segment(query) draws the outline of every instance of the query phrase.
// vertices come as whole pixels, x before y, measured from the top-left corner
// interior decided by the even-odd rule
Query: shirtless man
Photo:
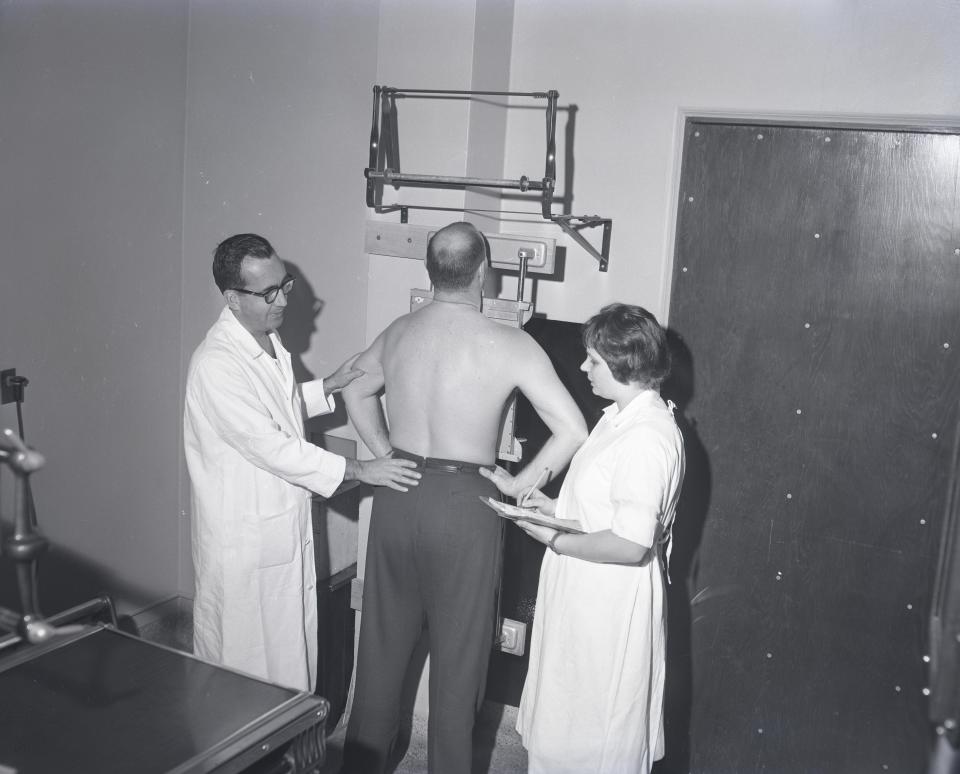
[[[478,471],[495,463],[497,438],[505,406],[514,389],[519,387],[553,435],[514,480],[512,496],[532,487],[543,472],[562,471],[587,434],[583,415],[561,383],[544,351],[522,330],[493,322],[481,313],[481,295],[488,261],[484,236],[469,223],[454,223],[435,233],[428,246],[426,266],[435,290],[432,303],[394,321],[357,360],[355,367],[365,373],[342,392],[350,417],[365,444],[377,457],[389,454],[417,462],[421,485],[405,493],[381,487],[375,493],[368,543],[355,691],[344,753],[344,772],[384,772],[398,730],[402,685],[413,651],[425,626],[428,630],[430,655],[428,752],[430,772],[470,774],[474,717],[483,695],[488,660],[494,637],[495,591],[498,579],[501,519],[477,497],[497,494],[495,486]],[[388,431],[377,394],[385,390]]]

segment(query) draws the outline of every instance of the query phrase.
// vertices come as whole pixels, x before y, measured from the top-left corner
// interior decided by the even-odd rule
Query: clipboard
[[[558,519],[544,515],[531,508],[523,508],[498,501],[486,496],[479,496],[480,500],[495,511],[502,517],[512,521],[525,521],[542,526],[553,528],[563,532],[583,534],[584,530],[574,525],[571,521]]]

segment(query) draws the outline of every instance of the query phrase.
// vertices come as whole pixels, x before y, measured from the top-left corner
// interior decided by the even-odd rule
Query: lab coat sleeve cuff
[[[306,416],[311,417],[334,412],[336,409],[336,401],[334,395],[326,396],[324,390],[324,379],[316,379],[300,385]]]
[[[309,484],[309,488],[324,497],[330,497],[344,480],[346,464],[346,458],[322,449],[322,456],[320,468],[315,475],[315,479]]]

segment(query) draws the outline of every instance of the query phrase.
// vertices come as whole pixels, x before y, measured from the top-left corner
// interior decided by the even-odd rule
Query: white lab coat
[[[303,417],[331,411],[335,404],[324,396],[322,380],[296,385],[289,356],[276,334],[270,334],[277,357],[271,358],[226,307],[192,357],[187,375],[184,422],[185,455],[192,485],[192,547],[195,577],[194,618],[194,655],[294,689],[312,691],[316,684],[318,652],[316,578],[311,519],[310,491],[329,496],[343,479],[346,460],[304,440]]]
[[[546,551],[541,569],[528,669],[516,723],[528,752],[528,774],[635,774],[648,771],[664,753],[663,709],[666,633],[664,590],[659,555],[639,566],[594,563]],[[612,403],[572,460],[559,495],[556,516],[580,521],[587,533],[610,529],[615,535],[652,548],[668,534],[673,522],[685,468],[683,441],[672,412],[656,391],[646,389],[621,410]]]

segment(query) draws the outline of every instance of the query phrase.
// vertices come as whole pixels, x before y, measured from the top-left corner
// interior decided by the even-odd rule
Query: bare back
[[[428,242],[426,266],[436,291],[430,304],[395,320],[352,364],[361,373],[342,390],[350,419],[365,445],[376,457],[386,457],[399,448],[421,456],[463,460],[489,466],[495,462],[497,439],[506,402],[515,388],[519,388],[552,435],[517,475],[510,477],[509,496],[560,472],[586,437],[586,427],[582,414],[560,381],[544,350],[525,332],[487,319],[479,310],[487,265],[484,238],[470,223],[452,223],[439,230]],[[380,400],[381,390],[386,397],[386,418]]]
[[[495,460],[496,443],[506,402],[515,388],[525,383],[524,372],[534,364],[527,362],[539,348],[523,331],[493,322],[468,306],[436,302],[397,320],[387,331],[384,340],[382,362],[391,445],[421,455],[490,464]]]

